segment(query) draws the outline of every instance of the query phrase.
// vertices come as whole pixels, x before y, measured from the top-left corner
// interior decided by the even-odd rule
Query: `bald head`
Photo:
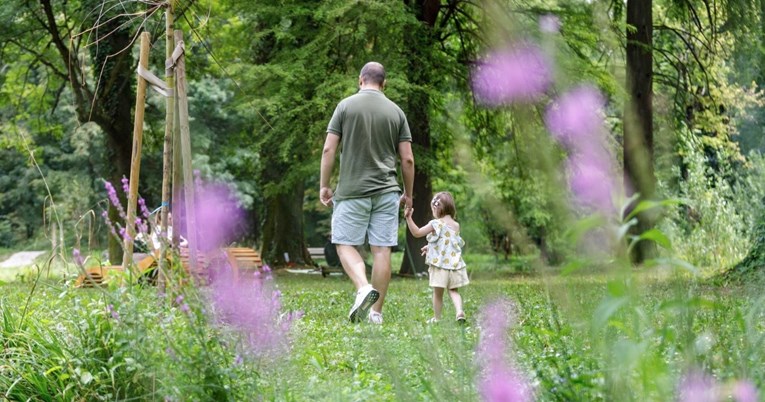
[[[381,63],[375,62],[369,62],[361,69],[360,76],[360,80],[363,85],[372,85],[380,87],[384,85],[386,76],[384,68]]]

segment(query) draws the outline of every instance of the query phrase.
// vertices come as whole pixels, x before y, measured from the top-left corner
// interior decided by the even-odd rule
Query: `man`
[[[329,123],[321,161],[320,200],[326,206],[333,205],[332,224],[332,242],[336,247],[341,264],[357,289],[355,301],[349,313],[350,322],[359,322],[366,318],[372,323],[382,324],[382,309],[391,275],[391,247],[396,246],[398,238],[399,206],[410,207],[414,176],[414,161],[411,146],[411,135],[404,112],[382,93],[386,83],[384,67],[379,63],[370,61],[360,71],[358,93],[342,100],[337,106]],[[368,283],[364,261],[356,248],[363,243],[367,236],[373,256],[372,284]],[[338,186],[334,194],[329,184],[339,143],[341,148]],[[397,155],[401,162],[404,190],[402,195],[397,179],[396,164]]]

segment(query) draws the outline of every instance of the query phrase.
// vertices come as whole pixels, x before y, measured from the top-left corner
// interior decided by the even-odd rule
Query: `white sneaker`
[[[358,290],[355,301],[349,313],[349,320],[352,322],[358,322],[367,315],[372,305],[376,302],[379,297],[379,292],[370,285],[367,285]]]
[[[381,313],[370,309],[368,317],[368,321],[373,324],[379,325],[383,324],[383,317]]]

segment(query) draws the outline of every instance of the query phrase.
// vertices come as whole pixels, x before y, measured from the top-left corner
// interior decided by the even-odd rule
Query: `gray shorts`
[[[395,191],[369,197],[348,199],[335,202],[332,217],[332,243],[346,245],[362,245],[367,235],[371,246],[381,246],[392,247],[397,245],[398,235],[400,194]]]

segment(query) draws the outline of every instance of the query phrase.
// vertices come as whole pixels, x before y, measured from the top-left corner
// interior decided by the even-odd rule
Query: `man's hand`
[[[412,205],[412,197],[406,193],[403,193],[400,198],[400,206],[404,207],[406,210],[406,208],[410,208]]]
[[[331,206],[333,202],[332,197],[333,199],[333,192],[331,188],[327,187],[321,187],[320,190],[320,199],[321,203],[325,206]]]

